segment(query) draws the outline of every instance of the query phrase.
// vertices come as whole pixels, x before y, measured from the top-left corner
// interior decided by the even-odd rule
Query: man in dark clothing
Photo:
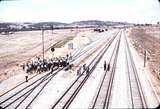
[[[83,71],[87,70],[86,69],[86,64],[83,64]]]
[[[86,72],[86,74],[89,74],[89,67],[88,65]]]
[[[104,61],[104,70],[106,70],[106,61]]]
[[[26,82],[28,82],[28,75],[25,76]]]
[[[111,70],[110,69],[110,64],[108,64],[107,71]]]

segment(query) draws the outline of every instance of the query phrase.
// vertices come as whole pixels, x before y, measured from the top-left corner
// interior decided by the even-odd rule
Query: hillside
[[[4,32],[4,34],[9,33],[7,32],[23,31],[39,30],[43,29],[42,28],[46,30],[57,29],[64,28],[68,28],[83,27],[99,27],[114,26],[125,25],[129,25],[129,23],[123,22],[116,22],[106,21],[92,20],[89,20],[85,21],[78,21],[70,23],[53,22],[40,22],[36,23],[26,22],[22,23],[6,22],[1,22],[0,25],[0,33]]]

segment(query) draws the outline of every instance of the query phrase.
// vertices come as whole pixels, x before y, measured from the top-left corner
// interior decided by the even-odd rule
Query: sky
[[[0,21],[11,22],[39,22],[54,21],[59,22],[70,23],[74,21],[89,20],[94,20],[113,21],[120,21],[132,23],[154,23],[160,21],[160,3],[156,0],[11,0],[5,1],[5,0],[0,2]]]

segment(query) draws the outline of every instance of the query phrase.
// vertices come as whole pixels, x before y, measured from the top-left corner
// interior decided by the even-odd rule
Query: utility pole
[[[42,28],[42,49],[43,61],[44,63],[44,30]]]
[[[146,65],[146,56],[147,58],[146,54],[146,50],[144,50],[144,68]]]

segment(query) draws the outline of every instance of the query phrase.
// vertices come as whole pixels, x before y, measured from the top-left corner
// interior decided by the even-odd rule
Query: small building
[[[68,45],[68,49],[73,49],[73,43],[69,43]]]

